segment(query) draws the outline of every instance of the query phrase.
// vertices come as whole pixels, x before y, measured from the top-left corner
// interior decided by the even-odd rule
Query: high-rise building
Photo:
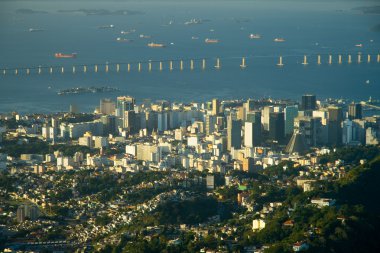
[[[132,110],[128,110],[130,111],[125,111],[124,122],[124,128],[126,128],[128,129],[130,133],[136,133],[137,129],[138,130],[136,126],[136,115],[134,111]]]
[[[298,115],[298,107],[297,105],[293,105],[291,106],[286,106],[285,110],[284,108],[285,120],[285,135],[291,135],[293,134],[294,126],[294,120]]]
[[[342,144],[342,126],[341,126],[343,118],[342,113],[342,109],[338,107],[332,106],[328,108],[328,141],[329,145],[334,146],[338,146]]]
[[[319,144],[323,144],[321,143],[321,139],[320,137],[322,124],[321,123],[321,118],[312,117],[306,116],[300,116],[295,118],[294,123],[294,129],[303,135],[306,143],[309,147],[317,146]]]
[[[348,112],[348,117],[350,120],[357,119],[361,119],[362,117],[362,105],[359,103],[353,103],[349,105]]]
[[[135,100],[133,97],[129,96],[120,96],[122,97],[117,97],[117,103],[116,116],[120,117],[124,117],[125,112],[134,110]]]
[[[261,112],[259,111],[252,111],[247,114],[247,122],[252,122],[253,124],[253,146],[259,146],[262,142],[262,133]]]
[[[254,158],[250,157],[245,157],[244,159],[243,157],[243,162],[242,167],[243,171],[250,173],[252,173],[254,170]]]
[[[285,130],[285,126],[284,113],[282,112],[272,112],[271,114],[270,112],[269,129],[269,138],[280,143],[284,140]]]
[[[245,121],[246,117],[246,108],[243,106],[239,106],[241,107],[238,107],[237,115],[236,115],[238,120],[240,120]]]
[[[115,108],[115,103],[110,99],[101,99],[100,102],[100,106],[99,111],[102,115],[103,114],[109,115],[114,114]]]
[[[316,96],[314,95],[307,94],[302,96],[301,106],[300,110],[305,111],[311,110],[311,111],[316,109],[317,108],[316,103]]]
[[[17,212],[17,222],[24,222],[25,220],[25,209],[23,205],[22,205],[18,207]]]
[[[263,108],[262,113],[262,120],[263,128],[265,131],[269,131],[269,125],[270,117],[270,113],[274,112],[274,107],[272,106],[267,106]]]
[[[212,100],[212,115],[218,115],[220,112],[220,102],[219,100],[215,98],[215,99]]]
[[[213,115],[206,115],[205,118],[205,128],[206,128],[205,130],[207,135],[208,135],[212,134],[215,130],[215,128],[217,117]]]
[[[250,99],[249,98],[245,104],[244,102],[244,106],[245,108],[247,113],[254,110],[254,100]]]
[[[112,134],[116,133],[117,129],[117,118],[113,115],[103,115],[100,119],[104,126],[103,130],[105,135]]]
[[[26,220],[27,218],[31,220],[35,220],[37,219],[39,215],[39,211],[37,206],[33,205],[25,204],[27,205],[20,205],[17,210],[17,220],[18,222],[22,222]]]
[[[228,117],[227,126],[227,150],[230,151],[231,151],[232,146],[235,149],[240,149],[241,147],[241,131],[242,125],[240,120],[233,120],[231,116]]]
[[[244,135],[244,146],[246,147],[250,147],[259,146],[261,143],[262,136],[261,127],[261,112],[257,111],[253,112],[251,112],[247,114],[247,121],[245,122]]]

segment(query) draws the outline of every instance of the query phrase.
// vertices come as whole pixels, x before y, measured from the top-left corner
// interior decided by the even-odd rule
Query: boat
[[[77,54],[76,53],[68,54],[59,53],[55,53],[55,58],[76,58],[77,56]]]
[[[140,34],[139,37],[145,39],[149,39],[152,37],[149,35]]]
[[[119,33],[126,35],[127,34],[128,34],[136,32],[136,30],[134,29],[132,29],[128,31],[124,31],[124,30]]]
[[[251,39],[261,39],[261,35],[259,34],[250,34],[249,37]]]
[[[116,27],[112,24],[110,25],[108,25],[98,26],[98,29],[108,29]]]
[[[191,25],[202,24],[202,20],[200,19],[192,19],[189,21],[187,21],[183,24],[187,25]]]
[[[162,48],[166,46],[164,44],[156,43],[151,42],[151,43],[146,44],[149,46],[147,47],[156,48]]]
[[[28,31],[31,32],[40,32],[45,31],[43,29],[29,28]]]
[[[130,39],[122,38],[118,37],[116,40],[116,41],[121,42],[132,42],[134,41]]]
[[[192,40],[198,40],[199,38],[200,37],[192,36]]]
[[[212,44],[218,43],[220,41],[217,39],[212,39],[206,38],[205,41],[205,43]]]
[[[274,42],[285,42],[285,39],[283,38],[276,38],[275,37]]]
[[[355,47],[360,47],[360,48],[364,46],[361,44],[356,44]]]

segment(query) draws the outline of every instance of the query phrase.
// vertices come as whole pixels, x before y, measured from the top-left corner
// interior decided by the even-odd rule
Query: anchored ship
[[[154,43],[152,42],[148,44],[147,43],[148,47],[157,48],[162,48],[166,46],[164,44]]]
[[[286,40],[283,38],[276,38],[275,37],[274,42],[283,42]]]
[[[76,53],[68,54],[59,53],[55,53],[55,58],[76,58],[77,54]]]
[[[217,39],[212,39],[206,38],[205,41],[205,43],[210,43],[208,44],[212,43],[210,44],[214,43],[218,43],[220,41]]]
[[[261,39],[261,35],[259,34],[250,34],[249,37],[251,39]]]

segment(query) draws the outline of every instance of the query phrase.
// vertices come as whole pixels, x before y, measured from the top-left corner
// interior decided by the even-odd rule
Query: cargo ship
[[[148,39],[152,37],[149,35],[140,34],[139,37],[143,39]]]
[[[76,53],[68,54],[59,53],[55,53],[55,58],[76,58],[77,54]]]
[[[285,42],[285,39],[283,38],[276,38],[275,37],[274,42]]]
[[[211,39],[207,38],[206,40],[205,38],[205,43],[212,44],[218,43],[220,41],[217,39]]]
[[[133,40],[131,39],[122,38],[118,37],[116,40],[116,41],[121,42],[133,42]]]
[[[250,34],[249,37],[251,39],[261,39],[261,35],[259,34]]]
[[[148,43],[147,46],[153,48],[162,48],[166,46],[163,44],[156,43],[150,42],[152,43]]]

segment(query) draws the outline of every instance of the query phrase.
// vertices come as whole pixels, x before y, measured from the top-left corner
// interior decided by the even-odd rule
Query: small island
[[[94,93],[98,93],[115,92],[120,91],[120,89],[112,87],[106,86],[104,87],[79,87],[64,89],[57,92],[58,95],[68,95],[77,94]]]

